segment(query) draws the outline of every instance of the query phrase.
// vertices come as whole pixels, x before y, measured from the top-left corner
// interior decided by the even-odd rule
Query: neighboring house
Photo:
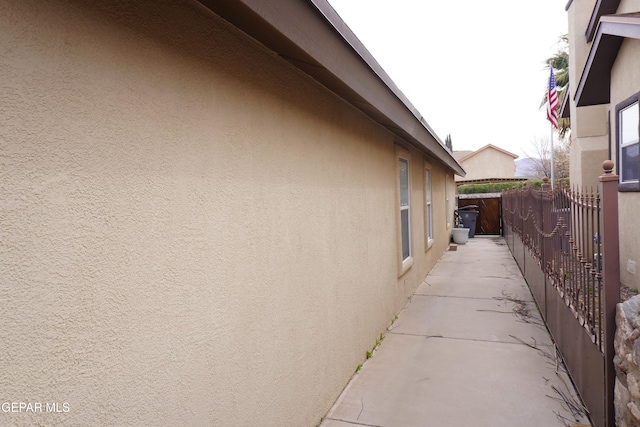
[[[475,151],[454,151],[453,155],[466,171],[466,176],[456,176],[456,181],[484,181],[501,180],[515,177],[515,166],[514,161],[518,156],[491,144],[489,144]]]
[[[620,177],[619,193],[620,265],[621,282],[632,288],[640,287],[637,265],[640,260],[640,230],[637,226],[638,208],[640,204],[640,157],[639,153],[640,91],[640,0],[602,0],[598,1],[570,1],[567,7],[569,23],[570,61],[570,93],[562,107],[562,116],[571,116],[571,184],[580,187],[596,186],[602,171],[602,162],[611,158],[615,164],[615,171]]]
[[[0,425],[130,425],[317,426],[372,346],[449,245],[455,189],[454,176],[465,171],[325,0],[201,0],[112,2],[9,0],[0,4],[0,324],[0,386],[2,402],[28,402],[30,410],[0,412]]]

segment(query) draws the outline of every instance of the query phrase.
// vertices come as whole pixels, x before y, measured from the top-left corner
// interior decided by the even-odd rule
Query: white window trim
[[[429,250],[433,246],[434,242],[433,229],[433,196],[432,185],[433,179],[429,165],[425,165],[424,184],[425,182],[425,244],[425,250]]]
[[[396,211],[398,216],[397,223],[397,242],[398,246],[397,254],[399,265],[399,270],[398,277],[402,276],[412,267],[414,263],[411,234],[412,227],[411,226],[411,157],[408,151],[399,146],[396,146],[396,154],[395,158],[396,165],[397,201],[397,207]],[[407,161],[408,171],[408,205],[405,207],[401,206],[400,159]],[[408,212],[408,220],[409,256],[403,259],[402,213],[403,209]]]
[[[449,182],[449,174],[445,175],[445,196],[446,216],[446,220],[445,218],[446,226],[447,230],[450,230],[451,226],[451,221],[453,218],[453,216],[451,208],[451,202],[449,196],[449,188],[451,184]]]
[[[620,176],[621,183],[639,183],[640,177],[635,179],[627,179],[625,180],[622,172],[623,164],[625,160],[622,154],[623,149],[632,146],[636,145],[640,145],[640,140],[631,141],[623,144],[621,140],[622,140],[622,134],[619,134],[618,136],[619,144],[618,142],[619,149],[617,154],[619,159],[620,167],[621,171]],[[640,109],[640,102],[636,101],[626,106],[618,111],[618,121],[622,124],[622,113],[627,110],[633,107]],[[622,132],[622,127],[620,127],[620,132]]]

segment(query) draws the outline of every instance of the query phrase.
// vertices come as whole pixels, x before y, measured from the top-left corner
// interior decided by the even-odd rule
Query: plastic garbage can
[[[475,205],[468,205],[470,206],[465,206],[458,209],[458,214],[462,223],[464,228],[469,228],[469,238],[473,238],[475,235],[476,226],[477,218],[479,212],[476,209],[479,207]]]

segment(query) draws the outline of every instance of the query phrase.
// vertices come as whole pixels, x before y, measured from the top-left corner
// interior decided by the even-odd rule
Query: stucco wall
[[[602,163],[608,155],[608,135],[607,112],[608,106],[604,105],[583,107],[576,107],[573,98],[592,44],[586,40],[585,33],[596,2],[595,0],[573,1],[568,11],[569,59],[570,63],[569,70],[571,83],[570,88],[572,100],[570,104],[571,123],[570,166],[570,184],[579,188],[597,187],[598,179],[602,172]]]
[[[640,11],[640,0],[621,0],[616,13],[619,14],[628,13],[632,13]]]
[[[464,177],[456,176],[455,180],[467,180],[493,178],[513,178],[515,175],[515,168],[514,157],[501,152],[492,148],[488,148],[478,152],[460,162],[467,173]]]
[[[423,155],[411,150],[413,268],[398,278],[396,158],[393,138],[383,129],[193,2],[92,2],[13,0],[0,3],[0,324],[0,402],[41,403],[41,411],[0,411],[0,424],[113,425],[315,425],[337,397],[356,367],[448,244],[442,168],[433,161],[435,245],[426,251],[424,239]],[[43,405],[57,403],[58,414]]]
[[[620,260],[621,264],[620,268],[621,282],[633,288],[640,287],[639,265],[640,261],[640,230],[637,225],[640,205],[640,193],[634,192],[630,193],[619,193]],[[625,39],[621,47],[611,72],[611,101],[612,153],[616,164],[618,163],[615,142],[617,137],[615,127],[616,120],[615,113],[616,105],[640,91],[640,72],[637,65],[637,59],[640,55],[640,40]]]

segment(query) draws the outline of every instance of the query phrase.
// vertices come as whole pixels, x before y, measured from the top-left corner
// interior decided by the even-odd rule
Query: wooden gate
[[[502,201],[501,194],[491,193],[487,194],[458,195],[458,208],[473,205],[477,206],[478,213],[475,232],[476,235],[502,235]]]

